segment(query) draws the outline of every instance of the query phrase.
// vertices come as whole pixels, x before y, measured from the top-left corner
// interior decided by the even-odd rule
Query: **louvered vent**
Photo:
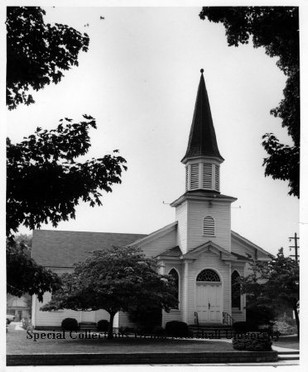
[[[198,188],[199,172],[199,164],[192,164],[191,167],[191,171],[190,188],[191,190],[196,189]]]
[[[185,176],[186,184],[185,182],[186,186],[185,185],[186,189],[187,191],[188,189],[188,167],[187,165],[185,169],[186,173]]]
[[[215,236],[215,223],[214,219],[210,216],[208,216],[204,218],[203,223],[203,235],[210,236]]]
[[[212,164],[208,163],[204,163],[203,166],[203,188],[206,189],[211,189],[212,187]]]
[[[215,190],[218,191],[220,190],[220,176],[219,171],[220,173],[220,169],[219,165],[215,165]]]

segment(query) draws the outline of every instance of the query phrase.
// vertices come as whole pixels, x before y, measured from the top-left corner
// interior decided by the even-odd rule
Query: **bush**
[[[171,321],[169,322],[166,323],[165,331],[166,329],[166,334],[173,337],[188,337],[189,335],[189,331],[187,323],[179,321]]]
[[[109,321],[104,319],[97,322],[97,330],[101,332],[107,332],[109,329]]]
[[[258,351],[271,351],[272,349],[271,347],[272,343],[268,334],[267,333],[259,332],[247,332],[246,334],[238,335],[235,336],[232,341],[234,350]]]
[[[61,325],[62,329],[66,331],[74,331],[78,330],[78,323],[76,319],[72,318],[66,318],[62,321]]]
[[[164,328],[160,326],[157,326],[153,328],[152,334],[156,336],[165,336],[166,334],[166,332]]]

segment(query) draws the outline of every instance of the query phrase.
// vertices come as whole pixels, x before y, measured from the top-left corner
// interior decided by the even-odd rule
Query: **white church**
[[[271,255],[266,251],[237,233],[231,230],[231,204],[237,199],[220,193],[220,165],[224,160],[219,151],[211,113],[209,101],[202,70],[201,74],[187,149],[182,161],[185,168],[185,193],[170,204],[175,210],[175,221],[148,235],[115,233],[83,232],[48,230],[35,230],[33,234],[32,257],[40,264],[59,274],[73,271],[73,264],[86,258],[91,251],[100,249],[104,250],[111,246],[140,246],[146,255],[157,258],[162,273],[174,275],[178,287],[178,307],[162,314],[162,327],[170,320],[183,321],[190,325],[196,324],[207,325],[230,324],[235,321],[242,321],[246,320],[245,297],[232,289],[237,277],[248,274],[250,260],[268,261]],[[46,292],[42,303],[33,295],[32,306],[32,324],[37,329],[53,329],[60,326],[63,319],[70,317],[75,318],[79,323],[88,322],[96,322],[102,319],[109,319],[109,315],[105,310],[93,311],[80,311],[64,310],[48,312],[41,312],[39,308],[50,300],[51,294]],[[115,316],[114,327],[132,326],[127,315],[120,312]]]

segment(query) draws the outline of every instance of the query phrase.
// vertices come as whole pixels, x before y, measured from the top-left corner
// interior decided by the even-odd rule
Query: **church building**
[[[231,230],[231,205],[237,198],[222,194],[220,190],[220,167],[224,160],[219,151],[202,69],[186,153],[181,161],[185,169],[185,192],[171,204],[175,211],[175,221],[148,235],[112,233],[100,233],[47,230],[35,230],[33,234],[32,255],[36,262],[59,274],[73,271],[73,264],[86,258],[90,251],[106,249],[111,246],[139,246],[147,256],[157,258],[162,274],[173,275],[178,287],[178,307],[162,315],[162,327],[170,320],[184,321],[188,324],[230,324],[235,321],[246,321],[245,295],[240,295],[234,288],[238,276],[247,275],[250,260],[268,261],[271,255],[266,251],[237,233]],[[32,324],[37,329],[59,327],[63,319],[70,317],[74,318],[79,322],[96,322],[102,319],[109,319],[109,315],[105,310],[93,311],[80,311],[64,310],[49,312],[40,312],[40,307],[51,299],[51,293],[45,293],[43,304],[33,295],[32,310]],[[120,313],[115,316],[114,327],[132,326],[126,313]]]

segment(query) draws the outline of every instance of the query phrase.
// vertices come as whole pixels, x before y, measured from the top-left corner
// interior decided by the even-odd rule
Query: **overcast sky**
[[[273,132],[282,142],[291,143],[279,120],[270,115],[270,110],[280,103],[286,78],[276,65],[276,59],[268,57],[262,48],[255,49],[251,46],[228,47],[223,26],[200,20],[198,16],[201,8],[140,8],[57,8],[47,8],[46,21],[68,24],[82,32],[87,32],[91,40],[88,53],[81,53],[79,59],[80,65],[65,73],[65,78],[57,85],[51,85],[39,92],[34,92],[35,105],[21,106],[7,114],[7,135],[15,142],[33,133],[37,126],[49,129],[55,128],[62,117],[69,117],[78,121],[84,113],[96,117],[98,129],[90,132],[92,146],[87,157],[99,157],[117,148],[127,160],[128,170],[123,176],[123,184],[114,186],[112,194],[104,194],[102,207],[91,208],[82,203],[77,209],[76,219],[58,224],[58,230],[69,230],[138,233],[149,233],[174,221],[175,211],[169,204],[185,192],[184,165],[180,162],[186,150],[201,68],[204,72],[219,149],[225,160],[221,167],[221,193],[239,198],[232,206],[232,229],[263,248],[274,254],[283,246],[288,254],[289,237],[298,231],[299,199],[288,195],[287,183],[265,177],[262,163],[266,153],[261,145],[263,133]],[[51,225],[41,227],[51,229]]]

